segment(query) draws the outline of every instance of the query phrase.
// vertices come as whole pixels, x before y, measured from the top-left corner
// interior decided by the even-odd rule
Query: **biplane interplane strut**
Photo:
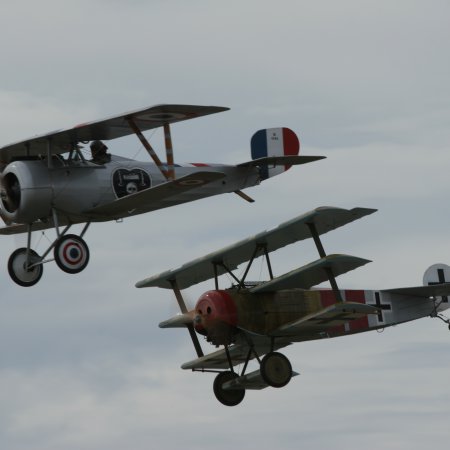
[[[320,160],[324,157],[299,155],[300,144],[296,134],[288,128],[275,128],[260,130],[251,139],[251,160],[234,166],[221,164],[181,164],[175,161],[171,125],[179,122],[226,111],[226,107],[189,105],[157,105],[17,142],[0,148],[0,214],[6,226],[0,229],[0,234],[8,235],[20,233],[28,233],[27,246],[16,250],[9,258],[8,269],[11,278],[21,286],[33,286],[42,276],[44,263],[54,260],[63,271],[73,274],[83,271],[89,262],[89,249],[83,237],[91,223],[116,220],[224,193],[235,193],[248,202],[254,201],[243,190],[287,170],[292,166]],[[125,137],[134,133],[150,155],[152,162],[144,162],[108,154],[104,141]],[[30,245],[32,232],[55,227],[56,237],[40,256]],[[165,163],[160,159],[144,133],[155,128],[162,128],[164,133]],[[68,234],[72,226],[81,223],[87,224],[81,234]],[[82,149],[90,141],[92,160],[85,159]],[[46,258],[52,251],[54,258]]]
[[[371,214],[377,210],[365,208],[346,209],[330,207],[321,207],[282,224],[185,264],[178,268],[166,271],[138,282],[137,287],[156,287],[173,289],[182,313],[160,323],[161,328],[188,327],[198,357],[182,365],[183,369],[204,372],[217,372],[213,388],[217,399],[229,407],[240,403],[249,389],[259,390],[270,386],[278,388],[285,386],[297,372],[293,371],[290,361],[277,350],[296,342],[335,337],[379,329],[427,316],[438,317],[448,324],[449,320],[441,312],[449,307],[450,285],[450,267],[442,264],[431,266],[424,274],[424,286],[384,290],[346,290],[338,287],[336,277],[369,263],[366,259],[343,254],[326,254],[320,237],[324,234]],[[280,276],[274,275],[268,254],[283,247],[306,239],[314,239],[319,255],[318,259]],[[193,310],[188,311],[180,290],[213,278],[215,289],[202,294]],[[246,279],[253,261],[260,255],[265,256],[270,280],[248,283]],[[224,348],[205,355],[194,330],[204,337],[209,344]],[[227,289],[219,289],[219,276],[230,273],[235,283]],[[248,262],[241,278],[236,275],[238,265]],[[332,288],[315,288],[323,282],[328,282]],[[256,362],[256,370],[248,371],[249,365]]]

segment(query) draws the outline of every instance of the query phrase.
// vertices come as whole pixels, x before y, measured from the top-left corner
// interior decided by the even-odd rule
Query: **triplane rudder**
[[[336,277],[366,264],[370,260],[343,254],[326,254],[320,238],[323,234],[371,214],[377,210],[365,208],[346,209],[330,207],[320,207],[269,230],[260,233],[176,268],[137,282],[136,287],[157,287],[173,289],[182,313],[159,324],[161,328],[184,327],[188,329],[198,358],[181,365],[183,369],[204,372],[217,372],[213,387],[217,400],[228,406],[237,405],[243,400],[246,390],[285,386],[297,372],[293,371],[290,361],[277,350],[296,342],[335,337],[379,329],[428,316],[437,317],[449,325],[449,320],[441,313],[449,307],[450,285],[450,267],[444,264],[433,265],[424,273],[424,286],[374,290],[348,290],[338,288]],[[318,259],[280,276],[274,275],[269,253],[288,245],[310,238],[314,239],[319,255]],[[180,290],[212,278],[215,288],[202,294],[192,310],[188,310]],[[248,282],[247,277],[253,262],[260,255],[266,259],[269,281]],[[222,349],[205,355],[197,334],[203,335],[207,342]],[[235,280],[231,287],[224,289],[219,287],[219,276],[226,273]],[[237,266],[248,261],[241,277],[236,274]],[[329,282],[331,288],[314,288],[322,282]],[[249,365],[256,361],[256,370],[248,371]]]

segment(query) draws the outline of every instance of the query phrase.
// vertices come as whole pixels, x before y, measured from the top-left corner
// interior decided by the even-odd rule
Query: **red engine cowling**
[[[237,330],[238,315],[236,305],[232,297],[225,291],[219,290],[205,292],[199,299],[195,307],[195,328],[198,333],[206,336],[208,341],[215,345],[228,345],[234,342],[234,338],[236,334]]]

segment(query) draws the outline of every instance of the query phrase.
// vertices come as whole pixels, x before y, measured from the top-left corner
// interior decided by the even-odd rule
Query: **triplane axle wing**
[[[277,350],[295,342],[334,337],[378,329],[427,316],[438,317],[447,322],[440,312],[448,307],[448,297],[438,297],[450,295],[450,267],[443,265],[432,266],[426,273],[423,287],[382,290],[342,290],[337,287],[336,277],[366,264],[369,260],[342,254],[326,255],[320,236],[375,212],[375,209],[357,208],[349,210],[331,207],[321,207],[284,223],[275,228],[262,232],[172,270],[166,271],[138,282],[136,287],[157,287],[173,289],[182,313],[159,324],[161,328],[173,328],[186,327],[189,331],[198,357],[182,365],[183,369],[204,372],[218,372],[214,382],[214,392],[220,402],[229,406],[238,405],[243,399],[247,389],[259,390],[268,387],[283,387],[298,373],[293,371],[290,361]],[[288,273],[275,277],[268,254],[295,242],[310,238],[315,242],[320,258]],[[215,289],[207,292],[200,297],[194,309],[189,311],[182,297],[181,290],[211,278],[215,279]],[[253,262],[258,255],[266,258],[270,281],[247,283],[246,278]],[[210,344],[224,347],[205,356],[196,333],[203,335]],[[235,282],[231,288],[219,290],[219,276],[228,273]],[[239,265],[249,261],[240,279],[234,272]],[[332,288],[314,288],[326,280]],[[249,373],[248,366],[256,360],[257,368]]]

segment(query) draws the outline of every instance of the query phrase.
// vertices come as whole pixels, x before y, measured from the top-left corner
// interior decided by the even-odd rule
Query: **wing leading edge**
[[[170,124],[228,110],[226,107],[190,105],[158,105],[132,111],[97,121],[81,124],[69,129],[60,130],[46,134],[37,136],[18,142],[0,148],[0,161],[5,164],[15,158],[43,155],[47,155],[49,142],[51,143],[50,153],[55,154],[69,152],[73,146],[81,142],[86,142],[94,140],[110,140],[126,136],[134,133],[129,124],[129,118],[143,131],[161,127],[166,124]]]
[[[256,246],[264,245],[268,253],[298,241],[311,238],[311,231],[308,224],[313,223],[319,235],[323,234],[352,222],[376,211],[375,209],[361,208],[354,208],[350,210],[332,207],[320,207],[303,215],[297,217],[274,228],[260,233],[185,264],[177,269],[166,271],[138,282],[135,287],[156,287],[172,289],[171,280],[176,280],[180,289],[184,289],[196,284],[214,277],[214,265],[216,265],[217,275],[226,274],[226,269],[219,264],[224,263],[229,270],[235,270],[239,264],[249,260]]]

